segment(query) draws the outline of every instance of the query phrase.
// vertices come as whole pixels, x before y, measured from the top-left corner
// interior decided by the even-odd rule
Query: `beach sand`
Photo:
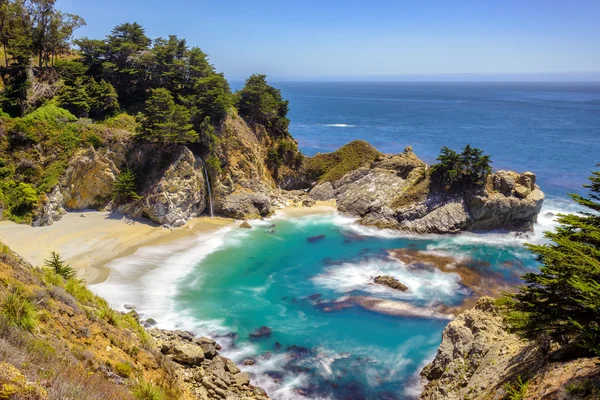
[[[34,227],[16,224],[9,221],[0,221],[0,240],[34,266],[42,266],[53,250],[58,253],[78,272],[78,276],[89,284],[103,283],[108,277],[110,272],[106,265],[117,258],[133,254],[140,247],[158,245],[199,233],[208,233],[228,225],[238,226],[241,221],[228,218],[214,217],[216,218],[203,217],[192,219],[185,226],[174,229],[168,229],[146,220],[132,220],[115,213],[95,211],[65,213],[62,219],[47,227]],[[314,214],[333,212],[336,208],[333,202],[318,202],[312,207],[300,207],[292,206],[276,210],[286,217],[297,217]]]

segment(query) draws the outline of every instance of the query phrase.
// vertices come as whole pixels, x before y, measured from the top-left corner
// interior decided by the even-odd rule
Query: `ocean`
[[[600,85],[575,83],[274,83],[290,101],[290,130],[306,155],[331,151],[354,139],[365,139],[385,153],[401,152],[409,144],[426,162],[433,163],[442,145],[458,149],[468,143],[492,155],[494,168],[535,172],[547,197],[533,234],[519,237],[501,232],[416,236],[361,227],[352,218],[334,213],[293,218],[276,217],[262,221],[250,221],[254,228],[249,230],[228,227],[209,235],[200,235],[164,245],[140,249],[133,255],[112,261],[109,280],[92,288],[118,308],[131,303],[146,317],[154,317],[161,327],[183,329],[214,338],[224,346],[223,354],[240,363],[251,358],[255,364],[241,367],[254,374],[252,382],[266,389],[272,399],[414,399],[424,385],[418,373],[434,356],[449,317],[437,311],[442,307],[458,307],[477,290],[465,284],[456,273],[416,265],[390,256],[391,249],[440,262],[512,285],[518,284],[521,273],[537,270],[537,263],[522,244],[526,242],[544,243],[543,231],[555,227],[554,214],[578,210],[568,199],[566,193],[586,193],[582,186],[600,158]],[[406,293],[371,284],[376,275],[391,275],[410,288]],[[410,312],[390,313],[373,306],[387,302],[404,305]]]

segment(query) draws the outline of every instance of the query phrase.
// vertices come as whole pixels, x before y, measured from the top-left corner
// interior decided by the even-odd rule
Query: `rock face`
[[[64,204],[67,209],[73,210],[77,210],[96,207],[106,204],[110,198],[113,192],[113,184],[120,171],[113,160],[111,160],[106,154],[91,148],[83,150],[77,154],[70,162],[65,173],[60,180]]]
[[[407,291],[408,287],[400,282],[396,279],[390,276],[378,276],[373,279],[374,283],[386,286],[392,289],[403,291]]]
[[[564,362],[552,362],[550,357],[541,352],[534,343],[522,340],[504,329],[501,316],[491,297],[481,297],[475,307],[461,314],[444,329],[440,346],[434,360],[423,369],[421,375],[429,381],[420,398],[429,400],[496,399],[500,400],[508,397],[507,387],[516,386],[519,378],[528,385],[523,398],[530,399],[568,399],[566,386],[577,382],[596,381],[600,375],[600,366],[597,365],[598,359],[582,358]]]
[[[162,353],[178,364],[185,381],[191,384],[195,395],[202,400],[213,399],[217,400],[226,399],[269,400],[263,389],[251,385],[249,373],[241,371],[230,359],[221,356],[217,354],[221,348],[216,342],[208,338],[195,338],[191,333],[182,331],[167,331],[156,329],[148,331],[157,343]]]
[[[401,154],[381,158],[368,168],[363,167],[350,172],[337,181],[320,184],[311,190],[311,197],[320,200],[335,198],[340,211],[360,217],[360,223],[383,228],[398,229],[416,233],[455,233],[466,230],[474,231],[496,229],[531,230],[541,208],[544,197],[543,193],[535,183],[535,175],[529,171],[522,174],[505,171],[499,171],[489,176],[485,186],[480,188],[451,193],[442,188],[438,188],[430,181],[426,164],[417,158],[410,147]]]
[[[56,185],[43,201],[41,209],[38,213],[36,219],[32,223],[33,226],[48,226],[59,220],[66,212],[63,207],[63,197],[59,185]]]

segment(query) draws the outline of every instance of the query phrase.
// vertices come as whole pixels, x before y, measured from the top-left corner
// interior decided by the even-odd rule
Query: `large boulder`
[[[59,185],[56,185],[51,192],[47,194],[43,197],[41,206],[37,214],[32,223],[33,227],[42,226],[48,226],[59,220],[66,212],[63,206],[63,197]]]

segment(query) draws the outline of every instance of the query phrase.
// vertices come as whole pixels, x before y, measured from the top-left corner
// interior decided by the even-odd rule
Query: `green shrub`
[[[62,161],[55,161],[45,168],[42,175],[40,183],[38,186],[38,193],[47,193],[51,191],[59,182],[60,178],[66,169],[66,162]]]
[[[72,278],[76,277],[76,271],[63,261],[59,254],[53,251],[52,250],[50,258],[44,261],[46,267],[50,268],[57,274],[64,278],[66,280],[72,279]]]
[[[519,374],[516,380],[512,383],[505,383],[504,388],[507,393],[509,400],[520,400],[524,399],[527,395],[528,387],[528,382],[524,382]]]
[[[24,295],[21,291],[15,288],[11,288],[10,292],[6,295],[1,304],[2,314],[4,318],[9,324],[28,331],[32,331],[37,325],[37,313],[33,305]]]
[[[64,109],[59,107],[55,104],[50,103],[38,108],[29,114],[22,118],[23,121],[43,122],[51,126],[55,126],[65,124],[65,123],[77,121],[76,117],[68,111]]]
[[[117,176],[115,181],[113,184],[113,191],[115,199],[119,202],[129,201],[131,200],[136,201],[141,199],[142,197],[137,194],[136,187],[136,177],[134,171],[127,169]]]
[[[132,367],[129,363],[127,363],[117,362],[114,368],[116,374],[124,378],[127,378],[131,376],[132,372],[133,372]]]
[[[104,121],[102,124],[110,128],[114,128],[126,130],[132,132],[136,132],[138,125],[136,121],[135,117],[132,116],[125,113],[122,113],[115,116]]]
[[[21,182],[16,182],[12,180],[0,181],[0,199],[4,204],[5,208],[4,213],[5,217],[19,223],[30,222],[33,216],[33,213],[37,208],[39,201],[36,191],[31,185]]]
[[[65,286],[65,291],[70,294],[77,299],[80,303],[85,304],[93,304],[96,296],[92,293],[82,281],[75,279],[67,279]]]
[[[121,314],[111,308],[107,305],[103,304],[99,308],[97,312],[98,317],[105,320],[110,324],[117,327],[121,326]]]
[[[165,396],[162,390],[153,383],[139,380],[135,385],[132,391],[134,395],[137,400],[164,400]]]

